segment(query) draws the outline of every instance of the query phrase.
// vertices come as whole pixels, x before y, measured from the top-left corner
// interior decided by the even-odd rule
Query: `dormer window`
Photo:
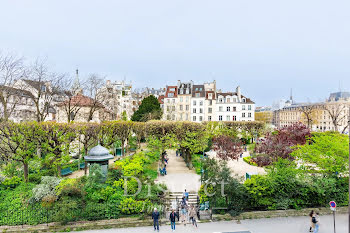
[[[46,91],[46,86],[44,85],[41,86],[41,91],[44,92]]]

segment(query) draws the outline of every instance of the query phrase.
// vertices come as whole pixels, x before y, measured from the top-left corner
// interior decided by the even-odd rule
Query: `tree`
[[[132,127],[132,131],[135,133],[137,140],[137,144],[139,148],[140,146],[141,141],[145,136],[145,124],[142,122],[134,122]]]
[[[121,142],[122,151],[122,155],[125,155],[124,150],[125,150],[125,146],[130,135],[132,131],[133,123],[134,122],[128,121],[110,121],[108,122],[104,122],[102,126],[101,133],[104,137],[102,141],[106,143],[107,147],[113,144],[118,140],[122,141]]]
[[[96,123],[78,123],[80,124],[75,124],[75,126],[77,133],[78,133],[80,142],[83,144],[84,155],[87,155],[88,153],[89,148],[96,144],[98,141],[99,134],[101,129],[100,125]]]
[[[341,122],[346,119],[346,110],[347,106],[344,104],[336,102],[337,103],[327,103],[324,105],[323,106],[324,110],[327,111],[327,112],[331,118],[334,127],[334,131],[338,131],[339,130],[338,127],[341,126]]]
[[[301,122],[307,125],[307,127],[311,129],[313,124],[317,124],[317,121],[320,114],[319,106],[310,104],[309,105],[305,105],[301,106],[298,108],[301,113]]]
[[[56,169],[56,173],[59,177],[61,173],[61,166],[69,162],[70,158],[69,153],[70,143],[74,141],[76,137],[76,130],[73,125],[61,123],[48,122],[44,122],[40,124],[42,131],[41,139],[42,141],[41,147],[42,145],[42,150],[45,154],[45,162],[50,166]]]
[[[0,52],[0,105],[1,103],[0,110],[0,119],[7,121],[12,114],[20,100],[20,96],[24,95],[21,87],[14,88],[14,84],[16,80],[20,79],[24,74],[23,58],[17,57],[13,55],[7,54],[9,55],[2,55]]]
[[[213,143],[212,147],[216,153],[218,158],[225,160],[231,159],[233,160],[239,158],[239,155],[243,152],[241,140],[235,140],[227,136],[218,136],[213,139]]]
[[[77,102],[77,94],[81,94],[82,90],[80,88],[74,81],[73,83],[73,79],[69,78],[64,80],[63,85],[66,89],[62,91],[62,93],[64,97],[64,101],[59,104],[62,108],[67,117],[67,122],[69,123],[74,120],[75,117],[78,113],[83,105],[81,103]]]
[[[24,180],[28,183],[29,163],[35,156],[35,154],[37,147],[38,141],[37,141],[40,134],[40,129],[37,123],[33,122],[29,123],[22,123],[18,124],[10,122],[5,122],[0,124],[0,144],[2,145],[0,148],[0,156],[3,160],[10,161],[16,161],[22,163],[23,167],[24,176]]]
[[[87,96],[91,98],[91,102],[88,107],[89,107],[89,112],[87,115],[87,122],[90,122],[93,118],[93,114],[104,106],[100,103],[102,102],[103,93],[100,91],[104,83],[104,78],[101,77],[97,74],[91,74],[86,81],[83,86]]]
[[[132,121],[145,121],[143,122],[150,120],[160,120],[162,115],[162,111],[158,100],[155,96],[151,95],[142,100],[142,102],[137,111],[135,111],[135,112],[131,118]]]
[[[66,74],[59,74],[49,71],[48,67],[44,61],[36,60],[36,62],[29,67],[25,74],[26,82],[30,84],[34,89],[31,93],[30,97],[34,103],[36,111],[36,117],[38,122],[43,122],[49,114],[50,109],[55,103],[60,101],[60,99],[63,95],[63,81]]]
[[[269,164],[276,161],[280,158],[293,160],[294,157],[290,155],[293,150],[293,146],[298,145],[302,145],[306,143],[307,139],[311,136],[310,131],[311,130],[301,123],[295,123],[295,124],[283,128],[273,133],[269,133],[262,141],[256,144],[255,151],[256,153],[261,154],[267,155],[268,161],[266,161],[266,157],[262,156],[263,157],[258,157],[251,159],[259,165],[264,165]]]
[[[340,173],[341,174],[345,173],[349,171],[348,163],[349,153],[348,147],[349,139],[347,135],[340,134],[339,132],[325,132],[321,133],[313,133],[311,138],[303,145],[297,145],[295,150],[292,152],[292,156],[302,160],[306,165],[311,163],[312,164],[308,169],[316,170],[320,170],[325,173],[330,174]]]
[[[255,121],[258,121],[263,122],[267,124],[272,124],[272,119],[273,115],[272,111],[266,111],[262,112],[255,112]]]

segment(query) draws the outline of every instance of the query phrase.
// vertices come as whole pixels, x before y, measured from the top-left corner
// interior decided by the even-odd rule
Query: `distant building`
[[[332,131],[337,130],[342,133],[349,133],[348,125],[347,121],[348,121],[350,101],[350,94],[347,92],[337,92],[331,94],[327,100],[323,102],[313,103],[294,103],[290,105],[277,110],[273,111],[273,124],[277,127],[286,127],[298,122],[301,122],[305,124],[312,124],[308,127],[315,131]],[[307,119],[306,113],[308,114],[310,121],[309,123]]]

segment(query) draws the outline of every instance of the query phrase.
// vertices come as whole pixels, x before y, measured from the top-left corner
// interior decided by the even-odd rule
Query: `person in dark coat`
[[[169,218],[171,223],[171,228],[174,233],[175,230],[175,222],[177,217],[178,219],[178,215],[175,213],[174,209],[172,209],[172,213],[171,211]]]
[[[154,225],[154,231],[156,231],[156,229],[159,233],[159,219],[160,215],[158,211],[157,212],[157,208],[154,208],[154,212],[152,213],[152,217]]]

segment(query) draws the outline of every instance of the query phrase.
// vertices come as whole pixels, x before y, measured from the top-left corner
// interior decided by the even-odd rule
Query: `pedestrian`
[[[186,188],[183,195],[184,196],[186,201],[188,201],[189,195],[189,194],[186,190]]]
[[[177,149],[176,152],[176,157],[178,157],[179,153]]]
[[[167,176],[166,165],[167,164],[164,164],[164,166],[162,170],[165,176],[166,174]]]
[[[177,217],[178,219],[178,215],[175,213],[174,209],[172,209],[172,213],[171,211],[169,218],[171,223],[171,228],[174,233],[175,230],[175,222]]]
[[[186,202],[183,197],[183,201],[181,205],[181,221],[184,225],[185,226],[186,226],[187,214],[187,209]]]
[[[310,221],[310,225],[309,232],[312,232],[315,227],[315,223],[314,225],[313,220],[314,210],[313,210],[309,213]]]
[[[152,214],[152,217],[154,225],[154,231],[156,231],[156,229],[159,233],[159,217],[160,215],[158,211],[157,212],[157,208],[154,208],[154,210]]]
[[[320,220],[319,213],[317,213],[313,215],[312,221],[315,225],[314,231],[312,232],[317,233],[319,232],[319,228]]]
[[[196,226],[197,229],[197,226],[196,217],[197,213],[196,209],[193,205],[192,207],[191,205],[189,214],[190,220],[192,223],[192,225]]]

